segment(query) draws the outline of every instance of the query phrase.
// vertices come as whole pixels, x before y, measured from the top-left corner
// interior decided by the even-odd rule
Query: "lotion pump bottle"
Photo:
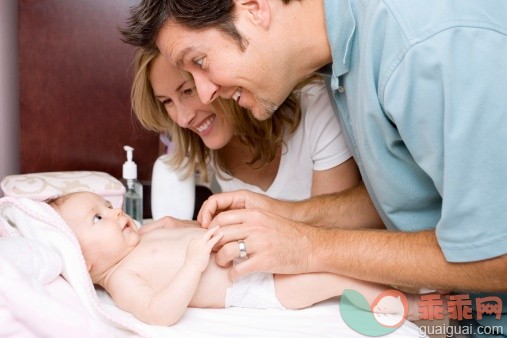
[[[128,215],[141,224],[143,220],[143,188],[141,184],[137,179],[137,166],[133,160],[133,148],[125,144],[124,149],[127,154],[127,161],[123,165],[123,180],[126,190],[123,203],[123,209]]]

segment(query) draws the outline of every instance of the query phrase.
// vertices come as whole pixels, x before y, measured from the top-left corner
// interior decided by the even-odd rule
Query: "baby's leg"
[[[274,275],[275,287],[276,296],[281,304],[288,309],[301,309],[330,298],[342,295],[345,289],[351,289],[357,291],[366,298],[370,307],[377,297],[383,292],[391,288],[386,287],[379,284],[371,283],[340,275],[328,273],[307,273],[309,274],[289,275]],[[415,320],[419,319],[418,309],[419,295],[413,294],[405,293],[408,301],[408,320]],[[393,309],[387,308],[380,312],[391,313],[395,313],[400,309]],[[369,308],[364,310],[371,310]]]
[[[365,297],[370,305],[380,293],[381,293],[389,288],[380,285],[363,281],[340,275],[328,273],[306,273],[308,274],[288,275],[274,275],[275,287],[276,296],[282,305],[289,309],[301,309],[330,298],[342,295],[345,289],[351,289],[357,291]]]

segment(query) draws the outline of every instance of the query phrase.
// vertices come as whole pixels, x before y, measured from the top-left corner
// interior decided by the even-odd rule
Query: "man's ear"
[[[271,20],[271,8],[268,0],[236,0],[235,4],[238,15],[242,11],[247,14],[251,21],[251,22],[264,28],[268,28]]]

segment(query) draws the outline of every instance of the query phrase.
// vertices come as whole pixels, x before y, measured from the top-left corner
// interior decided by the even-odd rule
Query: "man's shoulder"
[[[507,1],[502,0],[482,1],[469,0],[455,1],[430,0],[422,1],[394,0],[382,0],[380,5],[376,10],[381,10],[395,18],[401,28],[405,31],[409,38],[418,36],[422,34],[434,34],[439,31],[454,27],[495,27],[501,29],[507,29]]]

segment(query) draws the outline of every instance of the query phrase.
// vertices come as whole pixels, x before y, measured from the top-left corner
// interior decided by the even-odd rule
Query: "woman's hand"
[[[200,225],[198,222],[190,220],[183,220],[179,219],[169,216],[165,216],[156,221],[150,223],[142,226],[139,231],[139,234],[142,235],[153,230],[161,228],[168,228],[189,227],[199,227]]]

